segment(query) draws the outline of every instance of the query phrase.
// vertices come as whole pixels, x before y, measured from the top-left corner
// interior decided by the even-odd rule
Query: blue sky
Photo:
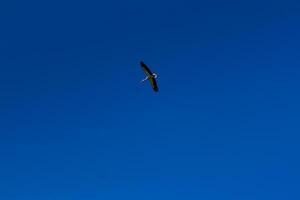
[[[296,1],[145,1],[62,1],[12,1],[0,3],[0,123],[0,200],[55,200],[176,199],[231,200],[264,199],[299,199],[300,175],[299,170],[300,96],[299,91],[300,59],[300,3]],[[148,84],[138,83],[145,77],[138,64],[142,58],[158,75],[159,93],[154,93]]]

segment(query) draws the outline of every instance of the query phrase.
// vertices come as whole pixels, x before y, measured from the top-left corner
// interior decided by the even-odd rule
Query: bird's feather
[[[140,64],[143,70],[147,76],[152,76],[153,73],[151,71],[147,65],[142,61],[141,60]]]
[[[154,77],[151,77],[149,80],[154,91],[157,92],[158,92],[158,88],[156,80]]]

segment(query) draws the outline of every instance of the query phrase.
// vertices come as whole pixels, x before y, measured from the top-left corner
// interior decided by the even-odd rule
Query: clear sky
[[[234,1],[230,0],[194,1],[129,0],[95,1],[12,1],[0,2],[0,200],[117,200],[121,199],[140,200],[148,199],[243,200],[300,200],[300,145],[300,1]],[[142,58],[158,75],[159,93],[154,93],[149,84],[139,84],[144,75],[138,63]]]

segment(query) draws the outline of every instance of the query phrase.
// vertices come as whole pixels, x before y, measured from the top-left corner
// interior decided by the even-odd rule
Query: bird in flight
[[[141,82],[141,83],[147,80],[149,80],[151,84],[152,88],[155,92],[158,92],[158,88],[156,78],[157,78],[157,74],[153,73],[152,72],[146,64],[142,61],[141,60],[140,64],[143,70],[146,75],[146,76]]]

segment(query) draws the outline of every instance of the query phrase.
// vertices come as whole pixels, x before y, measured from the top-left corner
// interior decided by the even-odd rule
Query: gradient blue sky
[[[0,161],[0,200],[7,200],[129,200],[159,199],[232,200],[296,200],[300,199],[300,145],[300,5],[299,1],[225,1],[220,0],[204,1],[139,1],[135,0],[121,1],[12,1],[0,3]],[[138,64],[142,58],[159,76],[160,93],[154,93],[148,84],[143,85],[138,82],[145,77]]]

